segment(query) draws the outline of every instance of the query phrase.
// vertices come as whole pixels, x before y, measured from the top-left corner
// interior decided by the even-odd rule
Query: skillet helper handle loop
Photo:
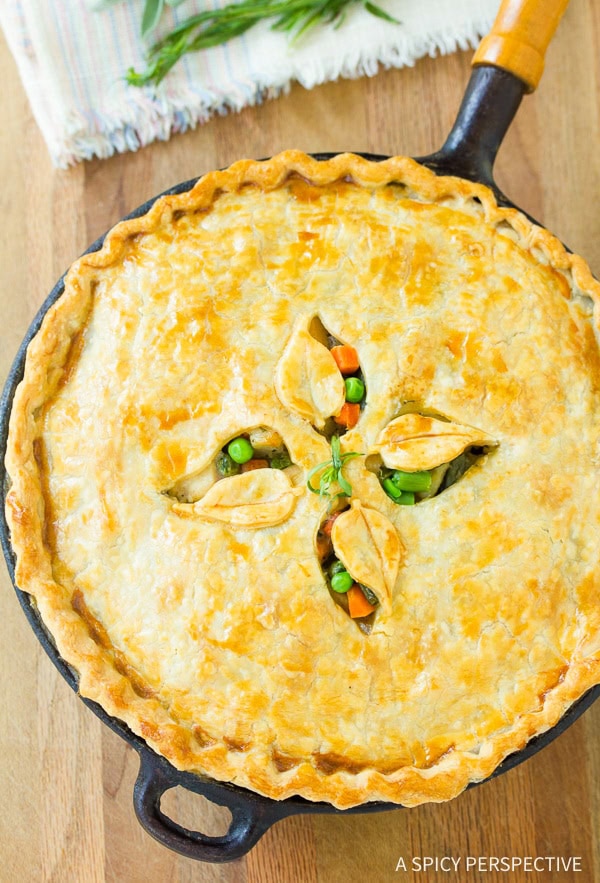
[[[473,66],[486,64],[501,68],[513,74],[525,83],[528,91],[534,91],[537,87],[543,72],[546,51],[563,14],[567,7],[569,0],[503,0],[491,31],[481,42],[472,61]]]
[[[226,835],[214,837],[186,829],[172,820],[161,811],[160,802],[163,794],[176,784],[142,751],[140,767],[133,794],[134,807],[138,820],[147,833],[164,846],[188,858],[206,862],[220,863],[234,860],[246,855],[275,820],[259,805],[249,802],[245,804],[238,801],[224,802],[232,814],[232,820]]]

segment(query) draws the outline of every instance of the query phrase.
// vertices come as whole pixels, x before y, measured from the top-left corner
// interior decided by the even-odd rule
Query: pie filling
[[[259,427],[247,433],[236,437],[223,447],[217,456],[215,466],[220,477],[225,477],[258,469],[267,468],[279,469],[284,471],[293,466],[290,455],[280,434],[270,427]]]
[[[334,552],[331,536],[334,521],[346,509],[340,509],[334,514],[329,516],[321,526],[317,535],[317,546],[321,565],[328,589],[333,600],[353,619],[364,634],[370,634],[373,626],[375,611],[379,604],[379,600],[373,590],[366,585],[357,582]]]
[[[394,503],[404,505],[413,505],[424,500],[429,499],[442,492],[453,484],[486,453],[485,449],[474,447],[459,455],[449,463],[445,463],[429,471],[423,471],[411,473],[399,470],[392,470],[382,465],[377,471],[380,482],[386,493]]]
[[[351,429],[355,428],[366,405],[367,388],[356,348],[348,344],[344,344],[329,331],[318,316],[301,317],[277,366],[276,383],[277,394],[283,405],[309,419],[314,429],[330,441],[335,436],[340,437]]]
[[[334,335],[327,331],[320,318],[316,316],[310,321],[309,332],[320,344],[328,349],[343,379],[343,403],[338,411],[330,416],[325,422],[325,426],[320,431],[330,440],[334,435],[341,436],[357,425],[360,415],[366,404],[366,386],[357,351],[353,346],[341,343]]]

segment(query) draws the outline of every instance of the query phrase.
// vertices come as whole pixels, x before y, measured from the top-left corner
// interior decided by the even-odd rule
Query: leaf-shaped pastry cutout
[[[329,417],[339,414],[345,402],[345,389],[343,377],[330,351],[310,334],[308,328],[310,320],[303,319],[294,330],[277,365],[275,376],[275,389],[280,400],[285,407],[307,419],[317,428],[322,429]]]
[[[168,490],[168,494],[176,498],[181,502],[193,502],[198,500],[205,495],[208,491],[220,478],[214,462],[212,462],[202,470],[191,475],[185,476],[178,481]]]
[[[331,538],[335,553],[355,581],[368,587],[375,593],[382,607],[387,613],[391,612],[392,593],[405,550],[396,529],[389,519],[376,510],[364,507],[356,499],[347,510],[337,517],[333,524]]]
[[[295,505],[296,498],[303,493],[303,489],[293,486],[289,478],[281,469],[261,469],[222,479],[210,488],[203,498],[193,504],[175,503],[171,510],[184,517],[198,516],[211,521],[225,522],[235,527],[246,528],[259,528],[273,526],[281,523],[290,515]]]
[[[471,446],[496,446],[497,442],[481,430],[468,426],[414,413],[407,413],[391,421],[379,435],[374,451],[379,452],[385,465],[389,468],[412,472],[432,469],[457,457]]]

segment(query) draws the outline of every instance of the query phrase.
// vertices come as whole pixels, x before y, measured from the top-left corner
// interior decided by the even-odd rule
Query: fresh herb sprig
[[[181,57],[187,53],[219,45],[242,34],[263,20],[274,19],[272,30],[288,33],[295,41],[318,23],[333,24],[335,28],[341,24],[347,7],[359,2],[371,14],[394,24],[400,23],[382,8],[369,0],[242,0],[223,7],[204,11],[185,19],[166,36],[153,44],[147,54],[147,69],[139,73],[131,67],[126,76],[128,82],[133,86],[158,85]],[[163,0],[148,0],[144,14],[143,31],[147,33],[156,26],[163,8]]]
[[[352,488],[342,471],[345,463],[350,459],[363,455],[359,452],[348,452],[341,454],[339,436],[332,436],[331,445],[332,458],[319,464],[309,471],[307,478],[307,485],[310,491],[321,496],[326,496],[334,498],[344,496],[350,497],[352,493]],[[318,488],[313,485],[312,479],[320,473]],[[333,494],[331,488],[336,484],[340,488],[339,492]]]

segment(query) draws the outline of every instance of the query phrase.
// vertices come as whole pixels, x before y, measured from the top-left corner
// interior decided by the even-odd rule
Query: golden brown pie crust
[[[600,681],[600,550],[598,285],[584,262],[517,211],[498,207],[489,189],[457,178],[439,178],[406,157],[374,163],[346,154],[323,163],[291,150],[265,162],[243,161],[203,177],[189,193],[159,199],[145,217],[120,223],[109,233],[101,250],[75,261],[64,290],[29,347],[24,378],[15,395],[6,463],[12,484],[6,501],[19,587],[32,594],[61,654],[79,673],[80,692],[126,723],[176,766],[246,786],[278,800],[295,794],[345,807],[377,799],[410,805],[449,799],[492,772],[505,756],[555,724],[582,692]],[[367,453],[405,404],[479,430],[498,444],[447,491],[412,508],[391,503],[361,456],[344,467],[359,505],[380,513],[395,527],[403,552],[390,603],[378,612],[372,634],[364,635],[328,594],[315,552],[315,534],[327,511],[327,501],[307,491],[305,473],[330,455],[328,444],[304,415],[284,406],[275,386],[276,369],[295,328],[317,314],[334,337],[357,348],[367,386],[367,403],[357,426],[342,438],[342,450]],[[167,491],[182,478],[202,470],[228,440],[254,426],[274,427],[305,474],[300,487],[260,486],[269,508],[254,526],[207,518],[200,505],[179,504]]]

